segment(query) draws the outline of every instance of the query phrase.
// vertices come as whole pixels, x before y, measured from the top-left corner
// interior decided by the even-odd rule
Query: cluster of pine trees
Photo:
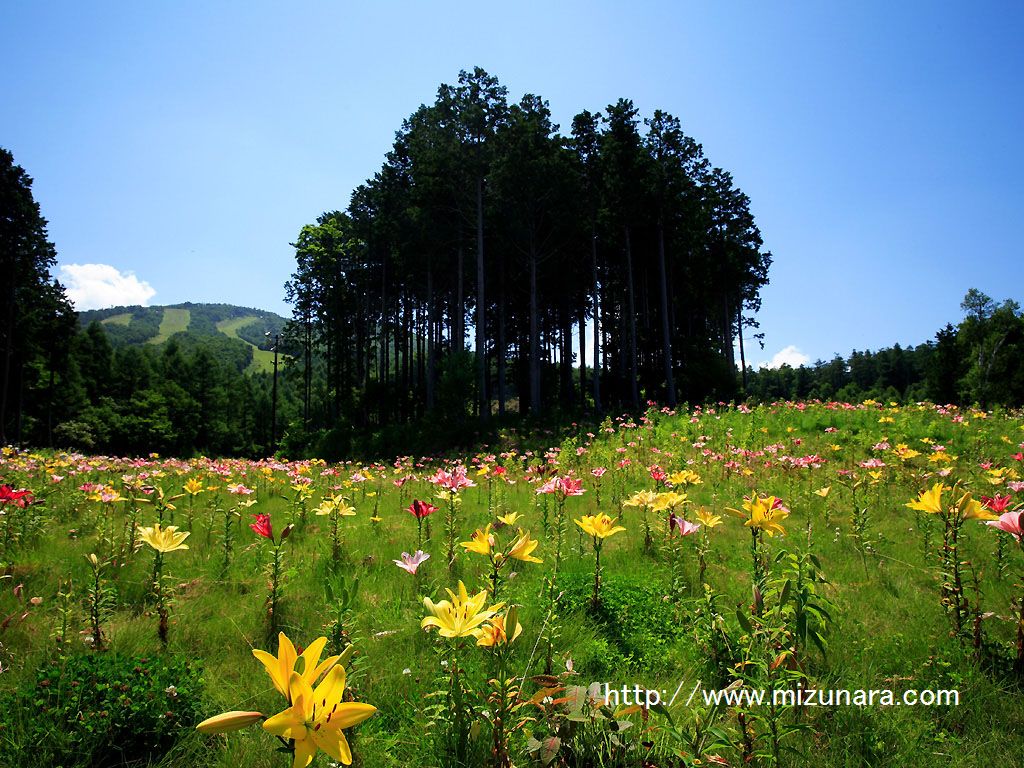
[[[302,370],[303,422],[310,431],[340,423],[379,426],[420,420],[461,421],[472,413],[483,422],[492,414],[639,408],[647,398],[669,403],[734,397],[738,389],[734,342],[753,321],[771,261],[744,196],[728,172],[714,166],[676,118],[659,110],[642,122],[631,101],[623,99],[599,113],[580,112],[565,135],[553,122],[547,101],[530,93],[513,104],[498,81],[479,68],[460,74],[456,85],[441,85],[433,104],[420,106],[403,124],[379,171],[353,192],[348,209],[325,213],[301,231],[295,245],[297,268],[286,289],[294,314],[289,336]]]

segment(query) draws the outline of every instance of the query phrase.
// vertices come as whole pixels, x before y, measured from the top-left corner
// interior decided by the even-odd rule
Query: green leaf
[[[752,632],[752,626],[749,618],[745,613],[742,608],[737,608],[736,615],[737,620],[740,626],[744,631],[749,633]]]

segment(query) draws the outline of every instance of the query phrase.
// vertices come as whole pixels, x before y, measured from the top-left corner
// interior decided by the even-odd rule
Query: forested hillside
[[[170,306],[122,306],[78,313],[80,326],[84,329],[94,322],[99,323],[114,348],[129,345],[160,345],[174,338],[183,348],[191,350],[202,345],[222,362],[232,365],[241,373],[272,372],[274,340],[284,327],[286,320],[272,312],[226,304],[202,304],[184,303]]]

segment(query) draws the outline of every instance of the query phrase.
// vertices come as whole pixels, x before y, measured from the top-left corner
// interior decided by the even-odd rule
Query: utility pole
[[[278,357],[280,337],[280,333],[274,334],[274,341],[272,349],[274,353],[273,368],[272,403],[272,425],[271,432],[270,453],[272,454],[276,451],[277,443],[277,403],[278,381]],[[268,339],[272,336],[268,330],[265,335]]]

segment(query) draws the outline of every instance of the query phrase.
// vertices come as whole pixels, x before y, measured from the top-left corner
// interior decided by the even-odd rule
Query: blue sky
[[[793,346],[812,361],[839,352],[928,340],[945,322],[960,320],[959,300],[972,285],[999,299],[1024,299],[1019,223],[1024,209],[1024,44],[1024,7],[1018,3],[897,3],[591,2],[558,3],[348,2],[4,3],[0,8],[0,142],[31,175],[67,280],[80,280],[83,300],[103,303],[222,301],[288,313],[282,288],[294,265],[289,242],[322,211],[345,207],[351,190],[378,168],[402,120],[463,69],[479,65],[498,77],[516,100],[527,91],[545,96],[563,127],[582,109],[598,110],[624,95],[648,115],[657,107],[672,112],[747,194],[774,261],[760,316],[767,348],[749,353],[755,364]]]

